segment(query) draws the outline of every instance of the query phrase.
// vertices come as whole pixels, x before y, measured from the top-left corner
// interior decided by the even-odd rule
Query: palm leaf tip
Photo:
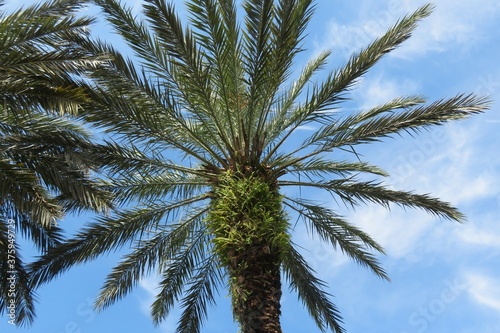
[[[336,333],[344,333],[345,331],[342,326],[343,322],[340,312],[336,306],[328,299],[331,295],[324,291],[325,283],[316,277],[313,270],[299,252],[291,246],[285,255],[283,262],[283,269],[286,277],[289,281],[291,290],[296,291],[299,297],[320,330],[324,332],[331,330]]]

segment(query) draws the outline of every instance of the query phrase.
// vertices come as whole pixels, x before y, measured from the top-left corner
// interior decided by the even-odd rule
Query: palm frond
[[[263,160],[265,164],[271,158],[281,145],[300,125],[296,118],[290,118],[290,113],[294,113],[293,110],[296,106],[295,103],[298,97],[301,95],[305,88],[312,78],[326,63],[327,58],[331,55],[331,52],[327,51],[321,53],[315,58],[309,61],[302,71],[298,79],[293,82],[290,87],[276,103],[276,111],[266,124],[266,128],[264,130],[268,135],[265,141],[265,145],[267,146],[272,142],[280,138],[278,142],[274,144]],[[290,128],[290,125],[295,123],[295,126]],[[294,117],[298,117],[297,113]]]
[[[228,159],[229,155],[220,143],[223,132],[213,105],[205,104],[209,100],[211,84],[203,83],[204,87],[193,85],[185,78],[197,74],[189,73],[190,68],[178,69],[180,65],[170,59],[169,51],[156,40],[149,37],[145,24],[128,22],[134,20],[130,10],[123,9],[113,1],[108,1],[104,7],[112,22],[127,22],[132,25],[119,27],[119,31],[127,38],[130,44],[140,43],[141,49],[135,51],[148,63],[143,65],[153,71],[139,71],[131,61],[124,58],[109,45],[101,43],[89,44],[85,46],[95,52],[109,53],[116,60],[107,69],[94,75],[101,88],[96,88],[93,97],[96,109],[102,114],[98,117],[88,109],[85,115],[86,119],[104,127],[112,125],[115,130],[128,135],[137,140],[144,140],[146,133],[160,142],[167,143],[190,157],[196,158],[207,165],[212,165],[214,160],[220,164],[227,164],[221,155]],[[165,15],[172,14],[169,8],[161,7]],[[103,116],[101,111],[104,106],[109,112]],[[206,95],[195,100],[193,100],[202,93]],[[162,21],[164,16],[155,19]],[[136,39],[142,36],[142,42]],[[151,13],[156,11],[150,8]]]
[[[89,54],[71,40],[77,38],[81,39],[88,35],[86,27],[94,21],[87,17],[76,17],[71,15],[82,6],[82,2],[71,0],[53,1],[19,10],[4,17],[0,22],[0,65],[3,78],[0,82],[1,94],[4,106],[16,111],[21,106],[27,109],[35,109],[39,111],[53,111],[63,113],[77,113],[81,103],[86,101],[84,81],[79,80],[76,76],[85,72],[90,68],[95,67],[102,63],[104,58]]]
[[[139,239],[150,230],[153,232],[159,228],[162,220],[168,220],[170,215],[177,213],[179,209],[203,199],[206,197],[199,197],[170,204],[164,203],[117,213],[117,216],[101,217],[94,223],[84,228],[72,238],[50,250],[36,262],[31,265],[32,282],[36,286],[48,282],[74,265],[92,260],[103,254]]]
[[[17,211],[29,213],[31,219],[38,222],[43,226],[50,226],[63,215],[61,208],[55,200],[49,196],[45,188],[40,185],[34,172],[20,165],[13,164],[10,160],[0,159],[0,194],[1,202],[8,201],[12,202]]]
[[[200,51],[195,37],[189,28],[183,29],[181,22],[175,13],[174,5],[169,5],[160,0],[155,0],[150,4],[146,4],[144,7],[147,18],[158,38],[158,42],[164,50],[164,55],[170,58],[172,65],[172,74],[177,87],[188,107],[192,116],[205,128],[213,128],[213,131],[205,131],[205,138],[210,140],[212,146],[217,147],[219,154],[212,153],[213,158],[224,164],[224,159],[219,158],[222,153],[227,161],[230,157],[226,152],[231,149],[230,141],[226,135],[225,128],[220,119],[220,114],[215,107],[211,97],[213,88],[211,82],[212,80],[203,61],[204,53]],[[194,138],[200,145],[205,142],[199,137]],[[205,150],[212,152],[212,147],[205,145]]]
[[[192,176],[206,177],[210,177],[209,170],[200,169],[181,165],[177,162],[167,158],[161,154],[161,150],[145,147],[140,148],[131,142],[127,141],[119,143],[111,141],[105,141],[103,145],[96,148],[96,152],[100,157],[100,168],[105,169],[112,177],[120,179],[143,173],[149,175],[158,175],[163,174],[167,169],[171,172],[177,172]]]
[[[342,120],[334,121],[327,125],[322,127],[319,131],[312,135],[296,150],[293,152],[296,152],[316,144],[324,140],[328,141],[337,133],[344,131],[352,130],[352,129],[365,121],[373,120],[385,114],[393,115],[398,113],[398,111],[407,112],[411,110],[411,108],[422,105],[426,100],[419,96],[410,96],[408,97],[402,97],[394,99],[384,104],[371,109],[371,110],[364,112],[360,112],[349,116]]]
[[[303,200],[286,198],[285,204],[291,209],[299,213],[300,217],[304,218],[309,228],[319,235],[321,239],[327,242],[335,248],[338,246],[342,252],[358,263],[368,268],[376,275],[384,279],[389,280],[387,274],[370,250],[374,250],[380,253],[384,253],[383,248],[367,234],[347,222],[331,210],[315,204],[309,203]]]
[[[315,182],[283,181],[279,184],[283,186],[303,186],[323,189],[338,196],[346,203],[352,206],[358,205],[360,203],[370,202],[382,205],[390,209],[390,203],[393,203],[404,208],[417,208],[436,216],[446,219],[461,222],[465,222],[465,216],[448,203],[435,198],[427,194],[421,195],[406,191],[391,190],[379,183],[375,182],[367,182],[357,181],[353,178],[349,179],[334,180],[326,182]]]
[[[322,179],[326,178],[330,178],[333,176],[340,176],[344,178],[348,178],[354,174],[363,173],[385,177],[390,175],[378,167],[365,162],[334,161],[319,157],[315,157],[303,162],[294,163],[288,167],[287,172],[294,175],[300,176],[304,176],[310,179],[321,177]],[[289,163],[286,159],[280,163]]]
[[[94,0],[103,10],[106,15],[106,19],[110,22],[117,33],[121,35],[129,47],[136,53],[139,60],[142,65],[159,75],[164,75],[163,78],[168,82],[169,80],[167,59],[163,56],[162,51],[155,39],[149,31],[147,26],[141,18],[134,15],[131,7],[114,0]],[[113,65],[122,65],[123,60],[122,56],[115,51],[110,52],[113,48],[107,46],[108,50],[113,56]],[[103,47],[102,42],[91,46]]]
[[[311,143],[319,144],[318,151],[326,151],[336,147],[377,141],[389,135],[404,131],[410,131],[417,132],[422,129],[435,125],[441,125],[450,121],[467,118],[475,114],[482,112],[488,108],[490,103],[487,98],[470,95],[464,95],[460,94],[452,98],[434,102],[427,106],[419,106],[404,111],[385,114],[377,113],[369,113],[362,114],[356,117],[350,117],[336,125],[329,131],[330,135],[324,135],[325,139],[316,139],[315,137]],[[381,111],[385,113],[386,109]]]
[[[204,227],[191,234],[190,242],[183,244],[185,245],[177,254],[172,257],[168,257],[169,264],[164,266],[160,283],[160,290],[151,306],[151,313],[154,323],[158,325],[161,321],[165,319],[171,311],[175,301],[179,300],[184,292],[183,288],[195,275],[199,264],[204,262],[209,255],[205,247],[208,235]],[[186,304],[189,312],[190,308],[191,304]]]
[[[241,83],[243,71],[240,61],[242,54],[239,35],[240,31],[237,21],[237,15],[234,1],[230,0],[222,1],[207,0],[207,1],[196,0],[188,3],[188,8],[192,14],[191,22],[196,29],[194,33],[204,50],[204,56],[207,62],[213,64],[213,68],[209,72],[213,77],[211,81],[215,88],[214,93],[220,97],[220,105],[215,104],[215,110],[220,109],[219,121],[228,128],[225,131],[231,148],[236,151],[242,148],[237,138],[241,136],[242,113],[240,107]]]
[[[266,90],[259,93],[265,93],[264,101],[260,107],[261,111],[258,116],[258,120],[256,124],[256,131],[254,135],[254,145],[259,157],[266,144],[267,138],[261,137],[269,121],[270,116],[274,111],[271,106],[275,101],[276,95],[280,88],[289,78],[294,59],[297,54],[302,51],[300,43],[301,43],[306,28],[312,16],[314,10],[313,1],[309,0],[303,0],[299,1],[280,1],[276,8],[275,21],[271,27],[272,31],[272,40],[271,42],[272,50],[269,56],[272,67],[263,69],[272,73],[266,83]],[[326,53],[322,53],[312,64],[313,68],[321,64],[322,60],[326,58]],[[311,73],[311,68],[306,67],[305,72]],[[288,112],[285,110],[280,110],[280,112]],[[293,92],[290,97],[294,97]]]
[[[325,283],[316,277],[313,271],[304,258],[291,246],[283,258],[283,269],[286,277],[290,284],[292,290],[297,291],[299,299],[301,299],[313,319],[318,327],[322,332],[326,332],[330,329],[337,333],[342,333],[346,331],[342,328],[342,319],[339,311],[335,305],[329,300],[330,295],[324,291]]]
[[[35,247],[42,252],[44,252],[53,247],[58,245],[64,240],[63,231],[58,225],[43,226],[37,221],[31,220],[28,215],[19,213],[16,209],[8,209],[4,203],[3,208],[4,215],[10,216],[15,223],[17,234],[27,239],[31,240]]]
[[[86,5],[86,1],[70,0],[51,0],[32,5],[26,8],[22,8],[4,17],[0,22],[0,26],[6,24],[10,25],[12,34],[8,35],[2,34],[0,40],[7,49],[3,49],[2,53],[6,52],[8,48],[15,49],[22,46],[31,47],[35,49],[42,50],[48,46],[57,47],[57,41],[69,43],[70,40],[61,37],[68,37],[68,34],[75,30],[81,33],[95,20],[87,16],[82,16],[76,17],[74,14]]]
[[[287,128],[290,126],[295,129],[310,122],[320,120],[325,117],[329,117],[327,111],[341,102],[345,100],[344,94],[354,85],[356,81],[381,59],[386,54],[395,49],[411,36],[412,31],[416,28],[417,22],[429,15],[432,10],[432,5],[424,5],[411,15],[403,18],[391,28],[381,37],[377,39],[366,48],[351,57],[349,61],[342,67],[329,75],[327,79],[320,85],[315,85],[305,102],[291,113],[282,128]],[[282,140],[270,151],[273,152],[285,142]],[[270,158],[269,155],[266,160]]]
[[[24,169],[26,174],[31,174],[30,182],[46,192],[40,192],[39,198],[44,198],[52,200],[67,211],[85,209],[90,209],[96,211],[104,211],[111,206],[111,196],[103,187],[101,183],[91,178],[90,172],[98,169],[96,154],[93,150],[97,148],[89,139],[85,130],[79,125],[69,120],[58,116],[38,114],[28,115],[6,115],[0,115],[0,130],[4,135],[0,148],[3,156],[10,166],[20,170]],[[4,172],[8,170],[6,165]]]
[[[189,218],[185,218],[179,223],[166,226],[157,231],[152,238],[138,241],[135,250],[124,258],[112,271],[108,276],[103,286],[95,303],[95,307],[99,310],[103,309],[109,306],[125,296],[144,276],[152,271],[156,267],[166,267],[170,263],[162,261],[176,255],[190,239],[191,235],[196,228],[199,218],[205,213],[206,209],[202,209],[197,212],[189,215]]]
[[[147,202],[156,198],[170,198],[175,199],[184,198],[188,198],[196,193],[200,193],[204,188],[207,193],[211,183],[205,178],[194,176],[180,172],[164,172],[158,175],[136,174],[126,178],[115,180],[110,188],[115,194],[115,201],[123,204],[132,199],[134,200]]]
[[[217,287],[223,284],[222,282],[223,278],[222,269],[216,255],[213,253],[198,265],[197,272],[190,280],[189,288],[185,292],[181,305],[184,309],[180,318],[177,333],[200,333],[202,325],[207,318],[208,305],[214,305],[215,301],[214,294],[218,292]]]
[[[307,139],[304,144],[295,150],[284,155],[281,159],[289,159],[288,163],[280,165],[279,170],[283,170],[294,164],[331,151],[335,148],[339,149],[365,143],[371,143],[401,132],[418,132],[431,126],[442,125],[450,121],[467,118],[475,114],[480,113],[488,109],[491,102],[486,98],[473,95],[465,95],[461,94],[449,99],[437,101],[427,106],[421,106],[418,98],[405,98],[394,101],[367,112],[358,114],[324,127],[314,135]],[[298,152],[315,145],[316,147],[313,151],[294,157]],[[401,112],[394,112],[393,107],[402,108]]]
[[[239,139],[241,143],[242,153],[245,159],[256,158],[250,155],[256,153],[252,148],[256,137],[255,133],[257,120],[261,113],[268,107],[267,102],[269,98],[270,91],[266,91],[264,87],[269,84],[273,67],[272,50],[272,25],[275,18],[275,10],[274,1],[268,0],[248,0],[243,2],[243,7],[246,13],[245,22],[246,29],[242,30],[242,41],[243,57],[242,61],[244,66],[246,90],[241,106],[244,111],[243,122],[241,125],[241,135]]]

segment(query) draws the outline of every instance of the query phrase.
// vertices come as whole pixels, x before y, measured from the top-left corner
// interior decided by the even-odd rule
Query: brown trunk
[[[260,173],[255,170],[260,168],[243,167],[243,172],[229,170],[221,174],[214,185],[214,194],[207,220],[209,229],[214,235],[215,250],[224,266],[228,269],[234,317],[239,322],[242,333],[281,333],[280,314],[281,283],[280,278],[281,250],[289,245],[288,222],[282,209],[282,198],[278,191],[275,181],[264,170]]]
[[[253,245],[244,250],[231,256],[232,258],[230,266],[231,282],[234,315],[240,324],[242,333],[281,333],[280,318],[281,311],[280,308],[281,288],[280,273],[280,263],[279,254],[273,253],[268,245],[265,244],[261,245]]]

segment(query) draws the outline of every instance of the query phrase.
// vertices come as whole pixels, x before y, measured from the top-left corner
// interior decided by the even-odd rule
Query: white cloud
[[[447,136],[447,144],[442,147],[440,161],[425,166],[429,181],[435,185],[434,193],[447,199],[458,205],[465,204],[490,196],[495,196],[499,194],[499,176],[497,167],[500,166],[500,157],[495,155],[490,154],[489,148],[493,148],[493,145],[488,145],[488,141],[484,141],[487,137],[488,133],[481,122],[472,122],[466,125],[458,124],[448,127]],[[437,168],[441,168],[439,173],[431,172]]]
[[[321,48],[331,48],[335,51],[340,51],[341,55],[347,58],[352,54],[358,51],[370,43],[375,38],[380,35],[370,30],[368,30],[366,25],[362,24],[358,26],[353,26],[343,25],[336,22],[331,22],[328,27],[328,35],[326,41],[321,46]]]
[[[469,287],[468,290],[474,301],[484,306],[488,307],[497,311],[500,313],[500,286],[498,283],[497,279],[475,273],[470,273],[466,276],[466,280]]]
[[[479,119],[475,121],[470,119],[467,123],[448,124],[444,127],[435,129],[427,135],[418,135],[415,140],[410,140],[388,152],[380,158],[390,160],[387,170],[392,176],[391,181],[397,188],[416,189],[420,192],[428,193],[459,206],[468,204],[489,197],[494,197],[500,195],[500,176],[498,172],[500,165],[500,156],[491,153],[495,148],[495,143],[488,138],[493,134],[484,122]]]
[[[383,247],[390,258],[395,259],[404,258],[407,260],[414,260],[410,253],[415,251],[425,245],[420,241],[429,231],[433,225],[433,218],[423,213],[416,211],[405,211],[396,207],[390,211],[382,207],[371,205],[356,210],[349,218],[358,226],[372,237]]]
[[[298,127],[297,126],[296,130],[303,131],[317,131],[318,129],[318,127],[316,126],[307,125],[303,125]]]
[[[391,55],[405,58],[409,56],[413,57],[418,54],[424,54],[428,52],[439,52],[447,50],[451,46],[455,47],[458,45],[465,49],[472,46],[474,42],[482,40],[487,34],[480,31],[488,32],[490,24],[496,22],[500,9],[500,2],[493,0],[461,1],[451,0],[441,0],[436,3],[436,8],[432,15],[420,23],[412,38],[403,44],[401,48]],[[356,12],[361,15],[354,19],[354,23],[348,25],[339,23],[335,21],[330,22],[327,28],[328,33],[325,47],[340,51],[346,57],[359,50],[375,38],[380,36],[401,17],[412,12],[427,1],[393,0],[383,7],[379,2],[365,1],[360,6],[366,10]]]
[[[491,230],[483,230],[478,227],[479,226],[471,225],[466,227],[464,231],[459,233],[460,239],[464,242],[475,246],[486,247],[490,247],[500,249],[500,234],[495,232]]]
[[[403,96],[407,96],[412,94],[416,94],[419,88],[419,84],[416,82],[408,79],[400,80],[392,79],[387,77],[382,73],[375,77],[365,78],[360,78],[358,88],[353,92],[355,101],[359,101],[360,109],[365,110],[384,104],[393,99]]]

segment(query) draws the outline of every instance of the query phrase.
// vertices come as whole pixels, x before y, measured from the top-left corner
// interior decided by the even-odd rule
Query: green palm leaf
[[[344,253],[360,264],[365,266],[373,271],[377,275],[382,278],[389,280],[387,274],[380,266],[376,258],[370,251],[374,250],[378,252],[384,254],[383,248],[367,234],[350,224],[330,210],[320,206],[305,202],[302,200],[295,200],[289,198],[284,202],[290,209],[298,212],[300,217],[304,218],[309,228],[319,235],[321,239],[329,243],[335,248],[338,246],[341,250]]]
[[[112,193],[105,189],[106,183],[96,179],[95,173],[100,167],[96,153],[97,149],[111,151],[109,147],[99,146],[91,141],[89,135],[75,116],[85,103],[90,101],[88,93],[89,87],[85,75],[109,59],[105,56],[89,52],[77,43],[88,38],[87,26],[95,20],[78,14],[85,2],[73,0],[53,0],[21,9],[8,14],[2,11],[0,15],[0,222],[2,229],[10,219],[15,222],[17,236],[29,239],[42,254],[62,241],[62,230],[55,225],[66,213],[87,210],[102,212],[111,207]],[[30,324],[34,318],[34,289],[20,248],[16,246],[16,270],[18,275],[16,299],[16,324]],[[0,314],[6,311],[9,300],[8,289],[2,288],[0,295]],[[1,241],[2,264],[6,254],[7,243]],[[8,274],[6,265],[2,265],[0,275],[5,278]]]
[[[101,158],[96,168],[106,171],[107,181],[100,187],[114,194],[116,210],[108,216],[98,218],[70,239],[56,246],[31,267],[35,285],[46,282],[73,266],[132,243],[133,248],[107,277],[96,304],[99,309],[107,307],[131,291],[145,275],[157,271],[160,276],[159,291],[151,310],[154,323],[159,324],[179,302],[183,310],[178,332],[199,332],[207,316],[207,307],[215,302],[214,296],[226,278],[232,296],[234,316],[245,332],[281,332],[279,321],[282,271],[322,331],[343,332],[341,314],[324,290],[325,286],[295,248],[287,213],[300,218],[311,233],[384,279],[389,278],[375,256],[384,249],[367,234],[325,205],[288,195],[287,187],[318,189],[353,207],[362,203],[374,203],[389,208],[394,204],[407,208],[417,208],[442,218],[461,222],[465,218],[455,207],[430,195],[394,190],[380,182],[380,178],[390,179],[388,174],[356,153],[356,145],[376,142],[403,132],[417,133],[423,129],[468,117],[487,109],[488,101],[480,97],[464,94],[430,103],[420,96],[400,97],[369,110],[345,112],[340,108],[348,93],[366,72],[411,36],[418,22],[432,13],[432,5],[426,5],[400,20],[385,33],[319,82],[314,78],[326,65],[331,52],[327,51],[312,59],[294,78],[296,56],[301,52],[306,29],[315,8],[312,0],[246,0],[241,3],[243,18],[237,10],[236,1],[192,0],[187,3],[190,25],[184,25],[172,4],[162,0],[146,0],[142,16],[136,16],[131,9],[114,0],[96,0],[109,21],[135,54],[132,61],[104,42],[80,38],[75,43],[92,55],[107,54],[113,60],[90,71],[89,99],[81,113],[81,119],[105,131],[105,144],[96,148]],[[304,126],[314,126],[318,131],[305,137],[299,130]]]
[[[318,327],[323,333],[330,329],[334,332],[339,333],[346,332],[342,327],[342,319],[339,311],[335,305],[330,301],[328,293],[324,291],[325,283],[316,277],[304,258],[295,249],[291,248],[283,259],[283,270],[290,284],[291,289],[297,291],[300,298],[315,321]]]

